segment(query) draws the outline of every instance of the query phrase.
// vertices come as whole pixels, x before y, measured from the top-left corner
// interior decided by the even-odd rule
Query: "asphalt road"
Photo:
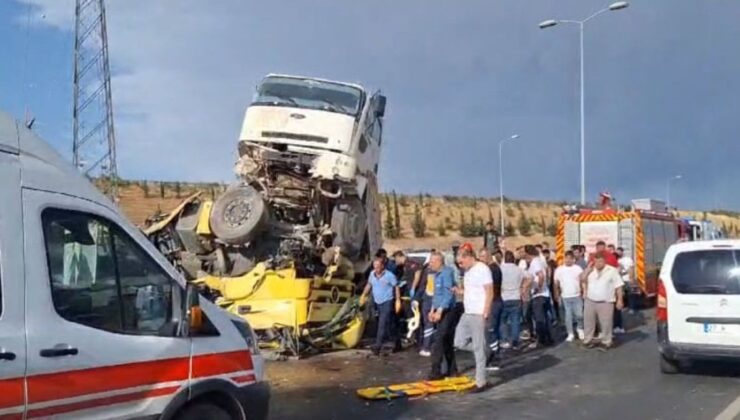
[[[583,350],[576,344],[562,343],[552,348],[512,355],[506,359],[501,370],[490,375],[491,389],[481,394],[446,393],[410,400],[365,402],[354,395],[357,387],[408,382],[426,376],[429,360],[421,358],[410,350],[380,359],[370,357],[364,350],[329,354],[295,362],[278,362],[268,366],[268,376],[273,385],[271,419],[425,419],[442,418],[487,419],[660,419],[725,420],[740,417],[740,365],[697,364],[686,374],[664,375],[659,372],[654,323],[647,312],[628,320],[628,333],[619,336],[618,347],[606,353],[595,350]],[[459,363],[462,369],[473,366],[471,357],[463,353]]]

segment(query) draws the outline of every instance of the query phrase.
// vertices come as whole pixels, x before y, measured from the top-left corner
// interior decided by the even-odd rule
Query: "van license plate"
[[[711,334],[726,334],[730,332],[729,325],[719,324],[703,323],[703,329],[704,333]]]

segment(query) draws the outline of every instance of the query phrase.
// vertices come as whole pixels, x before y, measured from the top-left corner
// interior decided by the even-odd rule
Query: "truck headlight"
[[[247,322],[242,321],[238,321],[232,320],[232,322],[244,340],[251,353],[255,355],[259,354],[258,340],[257,336],[253,330]]]

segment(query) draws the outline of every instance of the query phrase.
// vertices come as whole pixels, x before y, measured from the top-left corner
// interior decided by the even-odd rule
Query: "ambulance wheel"
[[[265,203],[259,192],[249,185],[238,184],[232,186],[214,202],[210,217],[210,226],[215,236],[224,242],[231,244],[244,244],[250,242],[259,232],[264,225],[268,215]]]
[[[187,408],[181,415],[177,417],[177,420],[201,420],[205,419],[212,420],[231,420],[232,416],[225,410],[218,406],[204,403],[198,403]]]

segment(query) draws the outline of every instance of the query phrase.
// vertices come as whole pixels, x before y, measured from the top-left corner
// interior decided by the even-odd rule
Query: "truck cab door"
[[[0,150],[0,223],[0,419],[23,419],[26,404],[25,397],[25,381],[26,359],[24,281],[22,242],[20,183],[20,174],[17,154]]]
[[[29,417],[111,418],[158,417],[175,396],[189,393],[191,338],[180,336],[179,331],[183,292],[174,272],[141,234],[124,222],[118,214],[101,205],[65,194],[22,188],[23,235],[17,234],[14,240],[24,244],[27,307],[34,309],[26,315],[28,346],[27,392]]]

